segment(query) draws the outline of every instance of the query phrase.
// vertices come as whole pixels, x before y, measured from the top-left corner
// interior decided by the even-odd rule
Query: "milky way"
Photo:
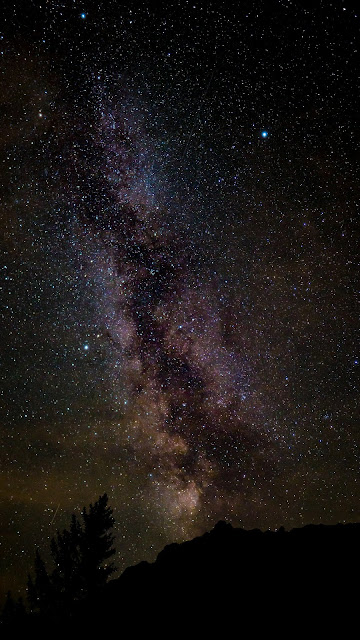
[[[143,559],[153,559],[164,544],[203,533],[221,518],[245,527],[272,528],[358,520],[358,470],[357,381],[359,356],[355,342],[359,179],[355,52],[359,41],[357,12],[334,8],[309,11],[286,3],[247,3],[243,6],[177,3],[155,11],[147,7],[52,2],[46,9],[33,7],[21,15],[11,6],[6,14],[3,48],[1,108],[5,121],[0,137],[2,168],[3,380],[1,469],[3,565],[2,589],[21,589],[20,579],[31,567],[35,545],[45,546],[58,527],[67,526],[70,515],[106,490],[115,513],[119,570]]]
[[[200,277],[188,239],[177,237],[175,224],[160,208],[153,194],[148,194],[144,178],[148,173],[147,157],[153,149],[148,142],[147,154],[136,147],[143,132],[127,115],[106,102],[107,94],[98,87],[96,93],[98,123],[94,124],[90,141],[85,132],[82,146],[77,141],[73,175],[77,179],[67,185],[79,218],[96,241],[95,257],[91,260],[93,277],[100,275],[103,281],[105,315],[99,314],[100,335],[107,336],[114,356],[109,368],[129,448],[144,462],[151,486],[149,499],[170,518],[175,529],[204,508],[213,513],[231,512],[249,471],[249,462],[255,468],[259,448],[263,454],[268,440],[260,399],[250,389],[249,374],[245,354],[227,344],[227,336],[219,303],[220,291],[215,289],[215,284]]]

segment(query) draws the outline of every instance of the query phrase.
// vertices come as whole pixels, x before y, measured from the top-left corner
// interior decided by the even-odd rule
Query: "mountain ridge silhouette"
[[[192,612],[193,620],[199,627],[219,625],[226,620],[226,629],[236,628],[238,608],[242,623],[249,624],[256,618],[258,626],[271,618],[275,624],[278,611],[278,624],[300,622],[321,617],[321,629],[328,622],[325,618],[346,611],[353,596],[358,597],[358,584],[353,588],[352,577],[359,575],[360,524],[308,525],[288,531],[281,527],[278,531],[243,530],[221,520],[211,531],[188,541],[167,545],[158,555],[154,563],[142,562],[126,569],[120,577],[108,583],[104,592],[105,600],[111,608],[120,600],[125,603],[127,611],[136,610],[139,600],[148,617],[162,605],[161,621],[164,626],[179,618],[179,611],[196,602],[196,611]],[[258,620],[261,611],[262,622]]]

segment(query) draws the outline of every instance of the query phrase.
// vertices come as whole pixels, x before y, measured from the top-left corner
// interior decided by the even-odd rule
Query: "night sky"
[[[68,526],[70,515],[107,492],[115,519],[118,570],[145,559],[153,560],[165,544],[202,534],[222,518],[245,528],[289,528],[309,524],[359,521],[358,338],[359,140],[359,14],[348,2],[163,2],[154,10],[149,2],[31,1],[2,4],[0,28],[1,284],[1,424],[0,591],[24,587],[36,545],[45,550],[57,528]]]

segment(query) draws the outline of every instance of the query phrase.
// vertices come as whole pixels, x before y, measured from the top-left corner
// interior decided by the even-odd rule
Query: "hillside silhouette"
[[[161,602],[160,626],[170,627],[173,621],[186,632],[186,619],[199,628],[230,630],[250,628],[266,629],[288,624],[293,629],[307,623],[323,629],[339,616],[344,623],[351,613],[351,601],[358,600],[360,523],[333,526],[310,525],[287,532],[282,528],[275,532],[234,528],[225,522],[219,522],[212,531],[190,541],[165,547],[153,564],[144,562],[125,571],[120,578],[107,585],[101,604],[111,612],[120,600],[128,611],[133,611],[134,601],[142,602],[142,610],[147,612],[149,621]]]
[[[360,524],[310,525],[287,532],[282,528],[277,531],[244,530],[220,521],[212,531],[190,541],[166,546],[159,554],[154,563],[143,562],[125,570],[123,574],[77,604],[69,617],[63,615],[55,623],[59,633],[68,634],[69,629],[90,632],[101,635],[105,632],[119,635],[126,630],[138,635],[147,632],[165,637],[176,637],[180,634],[194,637],[199,635],[235,631],[242,632],[252,630],[260,634],[269,630],[286,632],[292,636],[302,631],[332,634],[339,624],[343,632],[358,607]],[[46,631],[55,621],[50,615],[21,617],[19,624],[26,624],[27,630]]]

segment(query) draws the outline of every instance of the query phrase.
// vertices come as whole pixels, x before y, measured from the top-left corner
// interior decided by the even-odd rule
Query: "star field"
[[[294,2],[175,2],[154,10],[150,4],[63,1],[34,6],[6,3],[1,38],[1,257],[2,370],[1,401],[1,591],[22,589],[33,562],[35,544],[45,548],[57,529],[68,525],[69,516],[106,491],[116,520],[118,570],[144,559],[152,560],[165,544],[199,535],[223,518],[246,528],[289,528],[310,523],[350,522],[359,520],[358,342],[357,338],[359,157],[358,56],[360,17],[350,3],[321,3],[311,9]]]

